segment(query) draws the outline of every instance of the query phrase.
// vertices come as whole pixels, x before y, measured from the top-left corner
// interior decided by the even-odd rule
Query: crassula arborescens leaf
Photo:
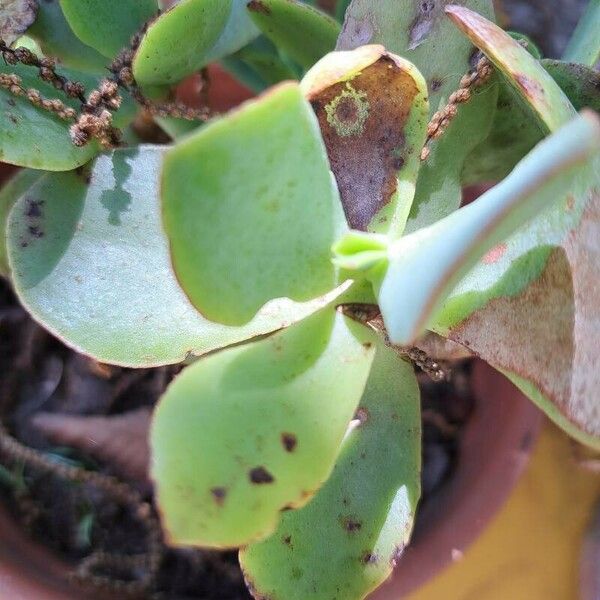
[[[169,387],[155,414],[151,433],[152,471],[164,524],[170,543],[224,548],[235,547],[264,538],[276,529],[282,509],[303,506],[329,477],[345,431],[362,395],[375,350],[368,330],[329,307],[308,319],[262,341],[226,350],[197,362],[184,370]]]
[[[326,56],[308,72],[301,85],[317,116],[349,225],[355,229],[388,234],[397,238],[403,231],[413,199],[420,162],[419,155],[425,139],[429,111],[426,82],[413,64],[386,51],[382,46],[373,45],[346,52],[335,52]]]
[[[45,55],[54,57],[59,60],[61,64],[67,67],[85,71],[98,72],[103,71],[109,60],[96,50],[84,44],[75,34],[66,20],[59,2],[55,0],[50,2],[45,1],[39,2],[37,17],[33,25],[29,28],[27,35],[33,38],[40,46]]]
[[[71,28],[83,43],[95,49],[110,59],[114,59],[119,52],[129,46],[132,36],[138,32],[143,24],[158,14],[158,5],[156,0],[60,0],[60,6]]]
[[[420,492],[419,472],[421,463],[419,392],[412,365],[406,362],[392,349],[378,345],[372,369],[354,421],[344,440],[331,477],[306,507],[283,514],[280,525],[272,536],[241,551],[240,560],[248,584],[255,597],[276,600],[331,600],[362,599],[388,577],[409,538]]]
[[[576,113],[568,98],[556,83],[535,58],[512,37],[494,24],[475,12],[464,7],[451,5],[446,7],[445,11],[454,22],[469,38],[476,46],[482,50],[508,82],[530,107],[547,132],[553,131],[574,117]]]
[[[174,267],[182,287],[198,310],[211,320],[234,325],[247,323],[265,303],[274,298],[285,297],[304,302],[330,291],[336,284],[336,272],[330,260],[330,247],[347,226],[315,116],[296,83],[285,84],[202,129],[167,152],[164,163],[162,188],[164,224],[169,238]]]
[[[256,318],[243,328],[220,326],[203,319],[189,302],[179,286],[172,271],[167,242],[160,219],[159,178],[164,148],[144,146],[136,149],[122,150],[100,157],[88,168],[79,172],[47,174],[20,198],[9,217],[8,242],[13,284],[21,302],[35,319],[74,348],[103,362],[135,367],[147,367],[180,362],[190,355],[200,355],[287,326],[324,306],[332,297],[300,305],[287,300],[268,304]]]
[[[250,0],[247,8],[253,20],[266,36],[301,66],[308,69],[323,56],[334,49],[340,29],[339,23],[328,15],[313,7],[296,0]]]
[[[413,342],[433,318],[452,289],[489,249],[501,242],[539,213],[565,197],[573,190],[581,177],[588,175],[593,158],[600,152],[600,122],[593,113],[589,112],[570,123],[542,143],[520,163],[507,179],[474,202],[433,225],[403,238],[391,246],[389,252],[390,263],[379,291],[380,306],[390,338],[394,343],[405,344]]]
[[[8,215],[14,204],[43,174],[42,172],[29,169],[23,169],[17,173],[6,183],[0,187],[0,233],[1,237],[0,248],[0,276],[8,277],[10,271],[8,263],[6,243],[6,231]]]
[[[413,62],[427,81],[431,114],[441,108],[456,89],[462,76],[473,68],[473,46],[452,24],[444,15],[445,2],[423,2],[419,0],[352,0],[346,12],[344,26],[337,45],[338,50],[346,50],[370,43],[381,43],[387,50]],[[487,135],[496,106],[497,86],[490,84],[477,90],[469,102],[459,107],[458,114],[442,138],[431,146],[431,154],[421,167],[415,197],[406,227],[407,231],[413,231],[437,221],[458,208],[462,197],[460,177],[466,157]],[[467,0],[464,4],[492,20],[494,13],[491,0]]]
[[[142,39],[133,61],[133,70],[136,80],[140,85],[149,84],[170,84],[178,82],[186,76],[198,70],[205,65],[212,49],[225,28],[231,9],[232,0],[181,0],[155,20],[149,27]]]

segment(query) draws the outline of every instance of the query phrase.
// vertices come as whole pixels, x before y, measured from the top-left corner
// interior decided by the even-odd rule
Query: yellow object
[[[578,462],[574,444],[549,422],[544,427],[528,467],[508,502],[479,539],[449,568],[417,592],[409,596],[408,600],[579,600],[579,561],[583,537],[597,502],[600,498],[600,475],[582,467]]]

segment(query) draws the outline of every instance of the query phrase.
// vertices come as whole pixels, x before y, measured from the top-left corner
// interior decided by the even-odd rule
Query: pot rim
[[[388,581],[371,596],[371,600],[398,600],[424,584],[436,574],[456,560],[479,535],[505,502],[525,467],[542,421],[542,413],[505,378],[481,361],[475,361],[471,382],[478,401],[473,414],[466,425],[459,443],[459,461],[451,479],[423,508],[422,521],[426,525],[419,530]],[[82,589],[68,582],[66,563],[40,544],[29,539],[10,516],[6,508],[0,505],[0,597],[18,600],[82,600]],[[90,591],[84,596],[88,600],[103,598]]]

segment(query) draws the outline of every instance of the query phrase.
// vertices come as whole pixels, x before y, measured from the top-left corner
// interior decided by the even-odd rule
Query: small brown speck
[[[291,540],[291,535],[287,535],[283,537],[283,543],[286,545],[290,546],[292,545]]]
[[[351,517],[344,517],[342,520],[342,525],[347,532],[352,533],[359,531],[362,527],[362,523]]]
[[[361,556],[361,562],[364,564],[375,564],[379,561],[377,555],[367,551]]]
[[[282,433],[281,438],[282,444],[287,452],[292,452],[296,449],[297,443],[297,438],[295,434],[289,433]]]
[[[369,417],[369,410],[363,407],[360,407],[356,410],[354,418],[359,421],[361,425],[364,424],[368,421]]]
[[[266,484],[270,484],[274,482],[274,478],[263,466],[253,468],[249,472],[249,478],[251,483],[259,485]]]
[[[271,14],[271,9],[260,0],[251,0],[247,5],[247,9],[254,12],[258,12],[267,15]]]
[[[227,493],[226,488],[222,487],[215,487],[211,489],[211,493],[215,501],[218,506],[223,506]]]

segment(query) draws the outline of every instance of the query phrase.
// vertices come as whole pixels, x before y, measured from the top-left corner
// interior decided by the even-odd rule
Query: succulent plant
[[[412,363],[419,338],[428,330],[462,345],[510,378],[559,425],[583,443],[600,449],[599,371],[600,151],[600,103],[598,2],[593,0],[563,62],[543,60],[529,41],[495,26],[491,0],[466,0],[459,5],[411,0],[354,0],[337,4],[344,25],[307,3],[285,0],[183,0],[160,12],[154,0],[62,0],[39,3],[34,24],[15,42],[30,22],[31,2],[12,2],[0,17],[15,24],[0,47],[0,159],[26,168],[1,192],[0,220],[6,240],[0,251],[0,267],[32,317],[72,347],[103,362],[134,367],[185,363],[155,411],[151,432],[152,474],[166,538],[175,545],[238,549],[251,594],[261,599],[362,599],[386,579],[409,540],[420,493],[420,396]],[[169,100],[172,86],[216,60],[262,95],[228,114],[213,118]],[[130,125],[139,106],[152,115],[174,140],[166,146],[139,144]],[[473,203],[460,207],[465,183],[503,180]]]

